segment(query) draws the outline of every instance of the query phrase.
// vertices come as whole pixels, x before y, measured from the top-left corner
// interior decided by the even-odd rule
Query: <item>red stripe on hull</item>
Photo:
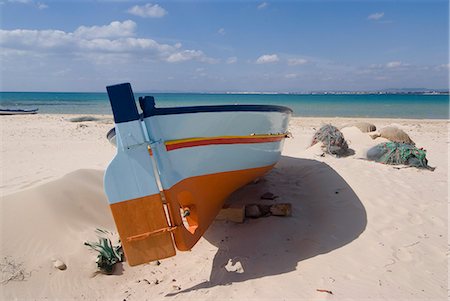
[[[184,142],[173,144],[166,145],[167,151],[183,148],[201,146],[212,145],[235,144],[246,144],[259,143],[276,142],[281,141],[285,137],[266,137],[262,138],[220,138],[204,140]]]

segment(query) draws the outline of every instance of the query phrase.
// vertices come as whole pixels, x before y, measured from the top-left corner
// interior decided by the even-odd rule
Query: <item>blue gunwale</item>
[[[198,106],[176,107],[159,108],[155,108],[149,112],[149,116],[166,115],[180,114],[195,113],[218,112],[271,112],[290,113],[294,112],[290,108],[282,106],[274,105],[208,105],[206,106]]]

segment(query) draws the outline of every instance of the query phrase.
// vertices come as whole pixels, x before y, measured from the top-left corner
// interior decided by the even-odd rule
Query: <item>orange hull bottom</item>
[[[271,169],[273,165],[264,167],[219,173],[189,178],[182,181],[165,191],[162,195],[156,194],[113,204],[110,205],[128,263],[132,266],[176,255],[174,241],[178,250],[183,251],[190,250],[204,233],[217,215],[226,199],[232,192],[264,174]],[[184,223],[182,213],[185,217]],[[163,204],[167,205],[166,209]]]

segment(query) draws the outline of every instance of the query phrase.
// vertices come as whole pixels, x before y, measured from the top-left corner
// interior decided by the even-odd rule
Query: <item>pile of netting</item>
[[[385,164],[394,165],[404,165],[432,170],[435,168],[428,166],[428,161],[426,158],[426,150],[417,148],[412,144],[393,142],[385,142],[377,145],[368,150],[367,155],[367,159]]]
[[[326,153],[338,156],[345,156],[348,152],[348,145],[341,131],[331,124],[328,124],[323,126],[314,134],[311,145],[312,146],[319,142],[323,142],[322,149]]]

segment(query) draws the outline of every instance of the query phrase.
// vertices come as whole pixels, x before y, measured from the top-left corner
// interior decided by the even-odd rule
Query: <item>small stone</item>
[[[243,205],[230,205],[232,206],[225,207],[221,209],[219,213],[216,217],[215,219],[218,220],[222,220],[231,221],[237,223],[243,223],[245,215],[245,209]]]
[[[269,200],[273,200],[278,197],[279,196],[277,196],[270,192],[267,192],[263,194],[263,196],[262,194],[260,198],[263,199]]]
[[[66,264],[60,260],[56,260],[53,262],[53,266],[58,269],[61,270],[66,270],[67,268]]]
[[[267,217],[271,215],[270,209],[271,207],[271,205],[267,205],[259,204],[258,207],[261,213],[262,218],[263,217]]]
[[[228,263],[224,266],[227,272],[232,272],[240,274],[244,273],[244,270],[240,261],[234,262],[230,259],[229,259]]]
[[[258,206],[258,205],[253,204],[251,205],[247,205],[245,208],[245,216],[248,217],[253,218],[257,218],[261,216],[262,214]]]
[[[270,207],[270,211],[272,215],[277,216],[291,216],[292,214],[292,207],[290,203],[282,203],[278,204],[275,204]]]
[[[78,124],[76,128],[79,129],[86,128],[89,126],[85,124]]]

